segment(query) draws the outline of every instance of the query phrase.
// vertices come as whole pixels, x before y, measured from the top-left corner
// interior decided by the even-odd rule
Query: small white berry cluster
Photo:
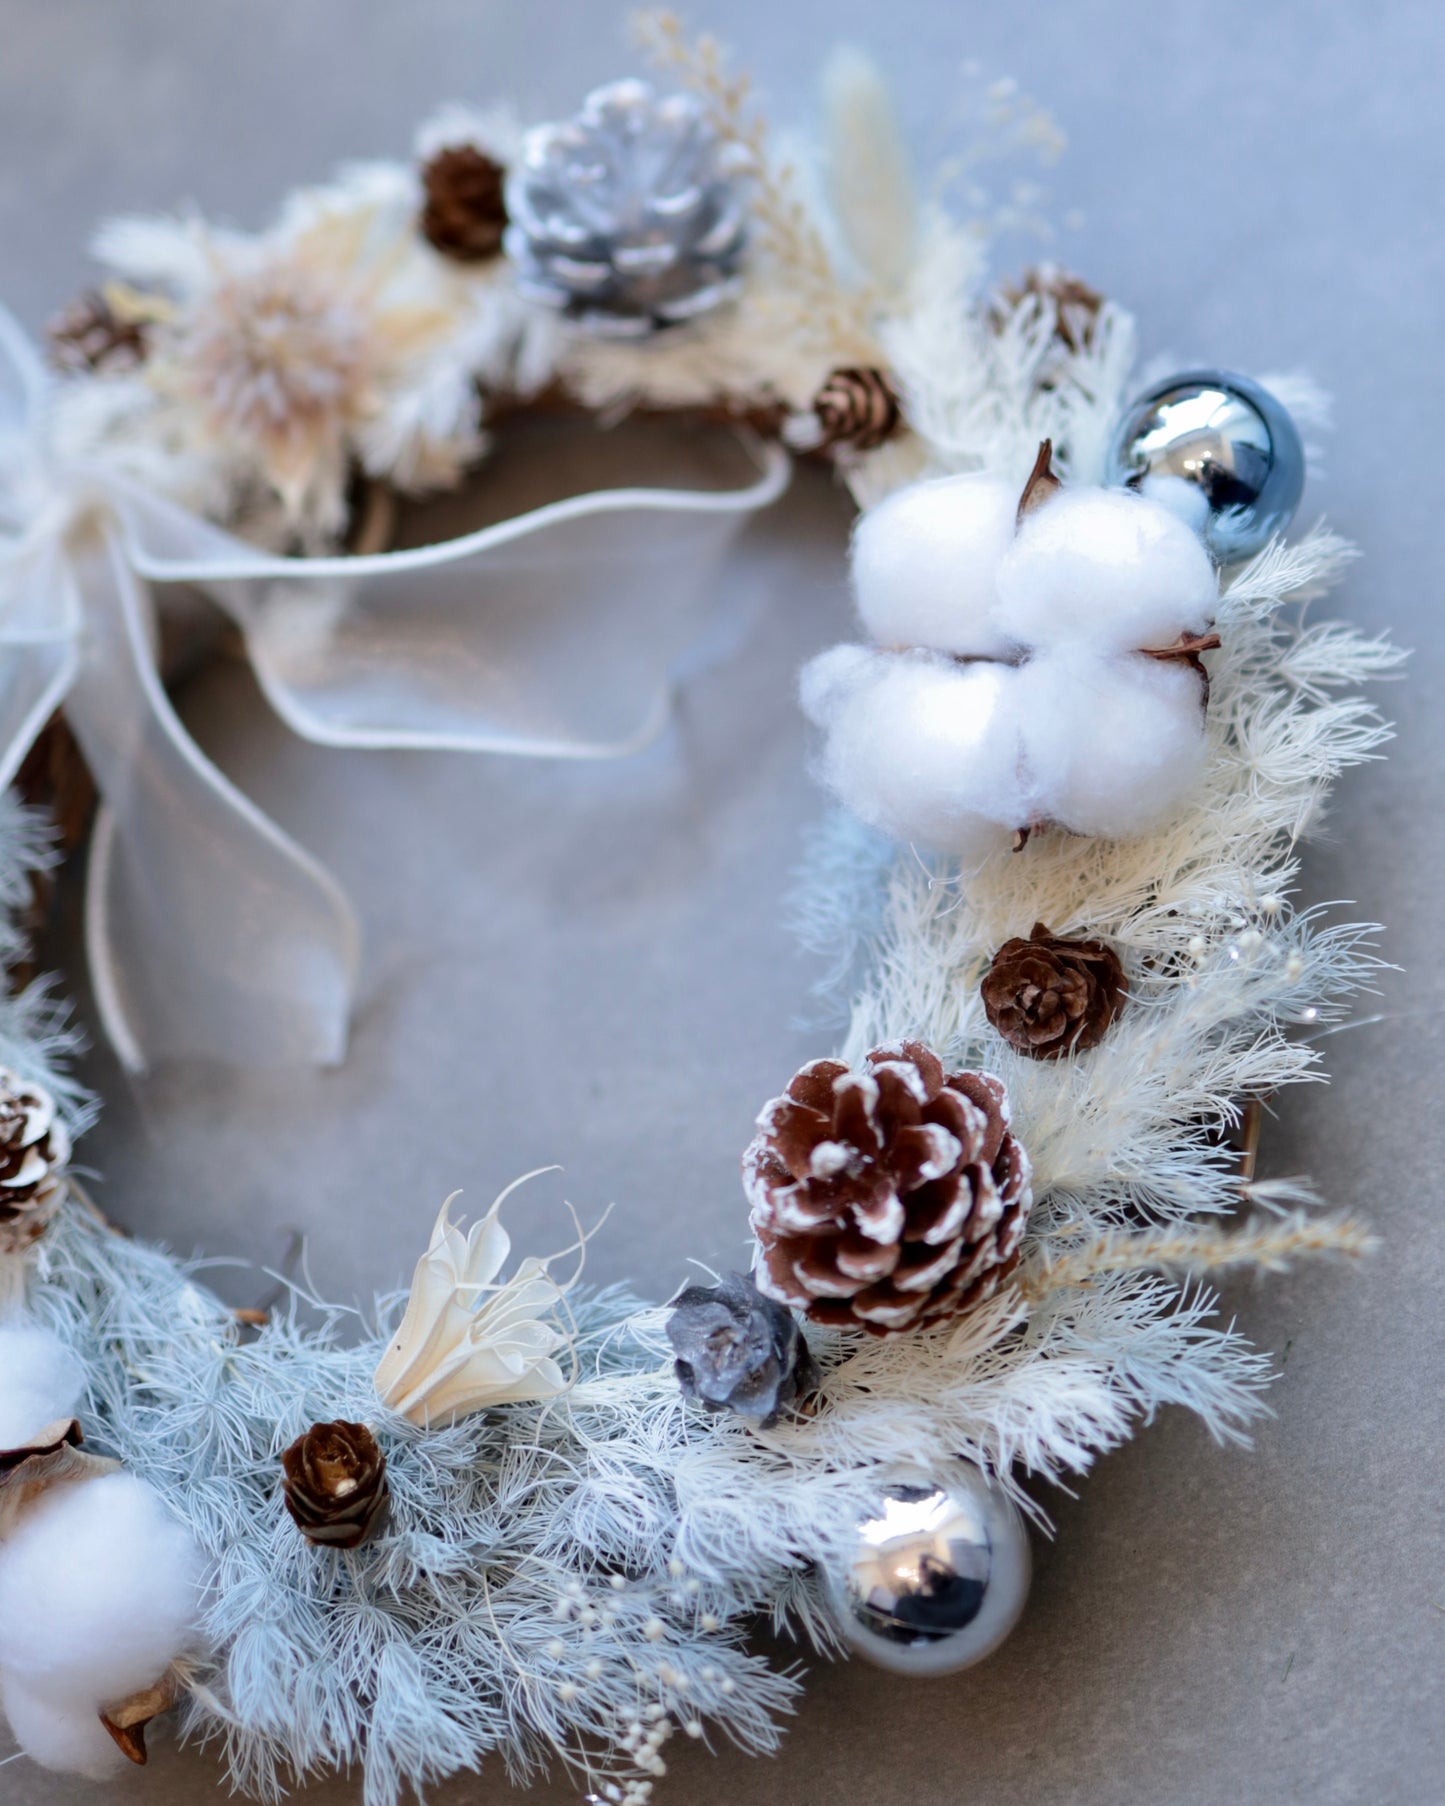
[[[554,1605],[554,1616],[586,1631],[611,1629],[625,1616],[659,1655],[655,1667],[645,1666],[635,1655],[629,1659],[635,1678],[648,1688],[654,1684],[661,1696],[636,1705],[631,1719],[622,1713],[612,1742],[620,1764],[608,1778],[597,1780],[588,1799],[602,1806],[648,1806],[654,1781],[668,1773],[662,1749],[680,1729],[689,1738],[701,1740],[706,1730],[698,1708],[689,1698],[694,1688],[688,1674],[668,1658],[668,1624],[657,1612],[662,1596],[645,1582],[634,1585],[623,1573],[608,1574],[605,1589],[595,1596],[575,1576],[566,1581]],[[678,1613],[695,1613],[697,1626],[707,1634],[721,1629],[721,1619],[711,1611],[702,1610],[702,1584],[675,1555],[667,1561],[666,1608]],[[704,1694],[732,1695],[737,1684],[714,1664],[705,1663],[694,1672]],[[574,1703],[584,1691],[570,1676],[554,1683],[557,1696],[564,1705]],[[544,1646],[546,1655],[559,1660],[573,1653],[560,1636]],[[601,1678],[604,1662],[594,1656],[580,1672],[587,1681]]]
[[[1194,531],[1161,503],[1127,490],[1061,487],[1049,472],[1046,447],[1023,504],[1013,486],[982,474],[947,477],[903,487],[862,517],[855,536],[851,570],[859,613],[875,644],[838,646],[812,660],[801,677],[803,709],[825,732],[822,775],[858,817],[903,841],[981,859],[1021,830],[1050,824],[1089,836],[1128,837],[1152,830],[1173,815],[1197,780],[1204,759],[1204,684],[1196,650],[1208,637],[1219,593],[1215,568]]]

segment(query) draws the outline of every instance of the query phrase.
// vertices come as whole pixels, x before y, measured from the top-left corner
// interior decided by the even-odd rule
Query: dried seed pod
[[[340,1420],[314,1425],[282,1454],[285,1478],[283,1496],[286,1509],[305,1538],[314,1544],[345,1549],[357,1548],[377,1526],[388,1500],[385,1457],[370,1430],[364,1425]]]
[[[687,1286],[676,1298],[665,1329],[675,1356],[675,1371],[684,1396],[702,1403],[709,1411],[730,1411],[768,1428],[813,1386],[815,1377],[811,1357],[791,1310],[761,1293],[753,1280],[741,1274],[726,1274],[715,1287]]]

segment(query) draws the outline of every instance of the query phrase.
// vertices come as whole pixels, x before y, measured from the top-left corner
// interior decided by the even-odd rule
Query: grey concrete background
[[[1426,1806],[1445,1799],[1445,1590],[1441,1384],[1440,902],[1445,862],[1438,822],[1445,640],[1435,492],[1445,407],[1442,352],[1445,28],[1437,6],[1037,0],[1025,8],[717,0],[706,21],[736,44],[781,120],[805,118],[813,70],[837,37],[868,42],[901,84],[919,157],[937,154],[966,56],[1038,93],[1070,136],[1051,210],[1085,217],[1053,250],[1139,314],[1146,350],[1251,370],[1303,366],[1337,395],[1328,477],[1308,497],[1366,552],[1335,606],[1416,648],[1410,680],[1384,697],[1401,730],[1390,763],[1351,775],[1307,871],[1308,893],[1391,925],[1386,948],[1409,975],[1387,978],[1375,1020],[1331,1041],[1332,1086],[1281,1099],[1266,1145],[1272,1169],[1317,1173],[1335,1202],[1369,1212],[1386,1242],[1363,1272],[1320,1269],[1231,1291],[1226,1305],[1283,1369],[1253,1453],[1216,1449],[1191,1419],[1173,1413],[1100,1467],[1076,1500],[1060,1496],[1027,1618],[1002,1653],[971,1675],[912,1686],[853,1664],[819,1671],[776,1763],[684,1751],[662,1797],[684,1802],[907,1802],[909,1806]],[[363,1295],[407,1272],[441,1194],[462,1184],[477,1207],[519,1170],[556,1158],[584,1215],[618,1201],[593,1269],[663,1291],[692,1254],[723,1259],[742,1239],[735,1162],[754,1108],[830,1031],[799,1027],[810,971],[777,922],[801,835],[818,810],[789,693],[798,660],[841,631],[844,506],[822,478],[808,475],[741,546],[727,573],[720,656],[689,684],[675,728],[641,760],[593,769],[417,757],[352,757],[298,746],[269,718],[242,670],[213,667],[184,699],[193,727],[231,772],[346,881],[365,915],[369,951],[355,1051],[344,1072],[294,1080],[198,1071],[128,1087],[100,1055],[89,1066],[110,1107],[86,1151],[117,1219],[178,1246],[275,1262],[293,1224],[309,1234],[315,1280],[334,1295]],[[510,93],[528,115],[550,116],[629,63],[618,7],[575,0],[371,0],[0,0],[0,294],[34,329],[83,280],[88,227],[106,212],[194,200],[210,213],[256,224],[285,189],[348,156],[405,151],[413,124],[439,99]],[[112,1795],[176,1806],[209,1797],[220,1776],[207,1758],[165,1750]],[[17,1763],[0,1769],[3,1806],[82,1806],[102,1793]],[[515,1216],[533,1246],[561,1234],[563,1182],[543,1182]],[[440,1790],[449,1804],[493,1796],[501,1772]],[[359,1800],[354,1780],[308,1790],[316,1806]],[[231,1269],[219,1277],[240,1296],[265,1284]],[[74,948],[57,946],[83,999]],[[538,1802],[576,1798],[561,1779]]]

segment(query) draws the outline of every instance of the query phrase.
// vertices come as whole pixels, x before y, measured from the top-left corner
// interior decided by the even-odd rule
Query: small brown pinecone
[[[824,1324],[890,1336],[956,1316],[991,1297],[1013,1267],[1032,1199],[1028,1157],[1009,1129],[1010,1110],[1003,1084],[989,1073],[947,1073],[936,1055],[916,1041],[873,1049],[861,1074],[832,1059],[806,1065],[758,1117],[759,1132],[744,1156],[744,1178],[760,1253],[755,1279],[761,1291]]]
[[[14,1071],[0,1065],[0,1256],[17,1254],[40,1235],[58,1211],[65,1194],[64,1173],[71,1151],[69,1138],[50,1094],[40,1085],[23,1081]]]
[[[998,293],[995,321],[999,324],[1028,297],[1036,297],[1054,317],[1053,337],[1067,353],[1074,355],[1092,346],[1099,317],[1104,305],[1104,297],[1074,275],[1050,263],[1028,269],[1017,283],[1004,286]]]
[[[457,261],[474,262],[494,257],[500,250],[507,217],[504,197],[505,169],[473,144],[442,147],[422,168],[425,203],[420,222],[422,233],[437,251]]]
[[[375,1529],[388,1500],[385,1457],[370,1430],[364,1425],[340,1420],[313,1426],[282,1454],[285,1478],[283,1498],[287,1510],[304,1537],[314,1544],[345,1549],[357,1548]]]
[[[1095,1047],[1102,1039],[1122,1007],[1126,989],[1122,965],[1113,950],[1101,941],[1060,938],[1051,935],[1044,924],[1036,923],[1029,938],[1012,938],[998,950],[980,988],[988,1021],[1015,1049],[1034,1058],[1051,1059]]]
[[[134,370],[144,362],[150,345],[144,323],[120,316],[103,293],[92,290],[81,295],[51,321],[46,331],[52,364],[65,374],[117,374]]]
[[[817,442],[818,449],[843,445],[860,452],[878,448],[895,432],[903,420],[898,396],[888,377],[876,368],[852,367],[835,369],[820,388],[811,404],[821,436]]]

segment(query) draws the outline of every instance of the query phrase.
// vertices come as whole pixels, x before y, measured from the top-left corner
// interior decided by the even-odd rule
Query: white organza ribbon
[[[327,872],[252,805],[199,750],[172,709],[158,676],[153,582],[201,586],[240,626],[258,681],[278,715],[308,741],[358,748],[429,748],[573,758],[615,757],[643,745],[665,718],[670,673],[694,636],[709,576],[738,526],[787,487],[788,459],[774,447],[761,448],[759,479],[736,492],[607,489],[564,501],[441,545],[371,556],[307,559],[268,556],[95,462],[54,459],[45,440],[46,371],[14,320],[0,307],[0,786],[9,782],[33,741],[62,702],[104,799],[92,847],[87,908],[88,951],[102,1021],[123,1062],[136,1071],[167,1057],[204,1057],[263,1064],[339,1061],[343,1055],[360,938],[351,906]]]

